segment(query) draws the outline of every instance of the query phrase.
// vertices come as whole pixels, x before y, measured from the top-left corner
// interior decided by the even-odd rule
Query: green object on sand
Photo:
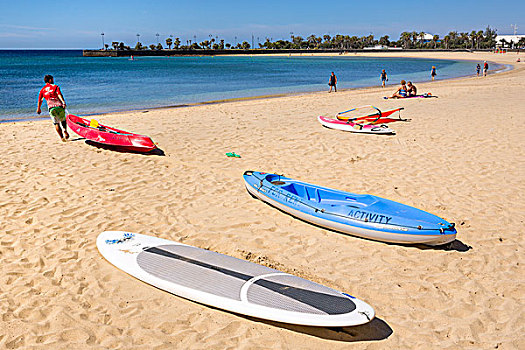
[[[240,158],[242,157],[234,152],[229,152],[225,154],[227,155],[225,156],[231,157]]]

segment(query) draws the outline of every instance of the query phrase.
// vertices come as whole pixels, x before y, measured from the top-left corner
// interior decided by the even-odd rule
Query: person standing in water
[[[334,90],[334,92],[337,92],[336,83],[337,85],[337,78],[333,71],[332,73],[331,71],[331,77],[330,75],[328,86],[329,84],[330,88],[329,93],[332,92],[332,87]]]
[[[487,74],[489,66],[486,60],[485,62],[484,60],[483,73],[484,78]]]
[[[386,73],[385,69],[383,69],[380,76],[382,82],[382,86],[384,89],[386,82],[387,81],[388,81],[387,73]]]
[[[435,80],[435,76],[437,75],[436,71],[436,67],[434,66],[432,66],[431,73],[431,78],[433,82]]]
[[[478,63],[476,68],[476,72],[478,77],[480,76],[481,67],[479,63]]]
[[[65,142],[69,137],[67,130],[66,115],[65,113],[66,103],[59,87],[54,82],[53,76],[47,74],[44,78],[45,86],[41,89],[39,93],[36,113],[41,114],[41,107],[43,99],[45,99],[49,110],[49,114],[52,120],[56,130],[62,141]],[[63,131],[62,130],[60,124],[62,125]]]

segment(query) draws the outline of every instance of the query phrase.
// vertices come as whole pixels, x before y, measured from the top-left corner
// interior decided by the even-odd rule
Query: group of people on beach
[[[483,74],[484,78],[486,76],[488,71],[488,66],[489,68],[487,61],[484,61],[483,68]],[[480,76],[481,67],[479,63],[478,63],[476,68],[476,72],[478,77]]]
[[[400,84],[401,84],[398,88],[390,98],[403,98],[415,96],[417,95],[417,89],[415,85],[410,81],[406,82],[405,80],[401,80]]]

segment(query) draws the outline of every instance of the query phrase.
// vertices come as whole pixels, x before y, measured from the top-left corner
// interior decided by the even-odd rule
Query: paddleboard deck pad
[[[366,323],[373,319],[375,314],[373,308],[364,302],[352,296],[284,272],[243,260],[211,251],[155,237],[134,233],[118,231],[106,231],[99,234],[96,244],[101,255],[113,265],[134,277],[158,288],[187,299],[200,303],[236,313],[279,322],[311,326],[340,327],[357,325]]]

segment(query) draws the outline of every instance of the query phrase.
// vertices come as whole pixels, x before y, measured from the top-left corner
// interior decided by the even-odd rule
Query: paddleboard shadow
[[[347,327],[323,327],[301,326],[254,318],[249,316],[239,315],[241,317],[273,326],[289,330],[298,333],[306,334],[312,336],[323,339],[342,342],[376,341],[387,339],[393,332],[392,328],[387,323],[381,319],[376,317],[368,323],[362,325]]]

